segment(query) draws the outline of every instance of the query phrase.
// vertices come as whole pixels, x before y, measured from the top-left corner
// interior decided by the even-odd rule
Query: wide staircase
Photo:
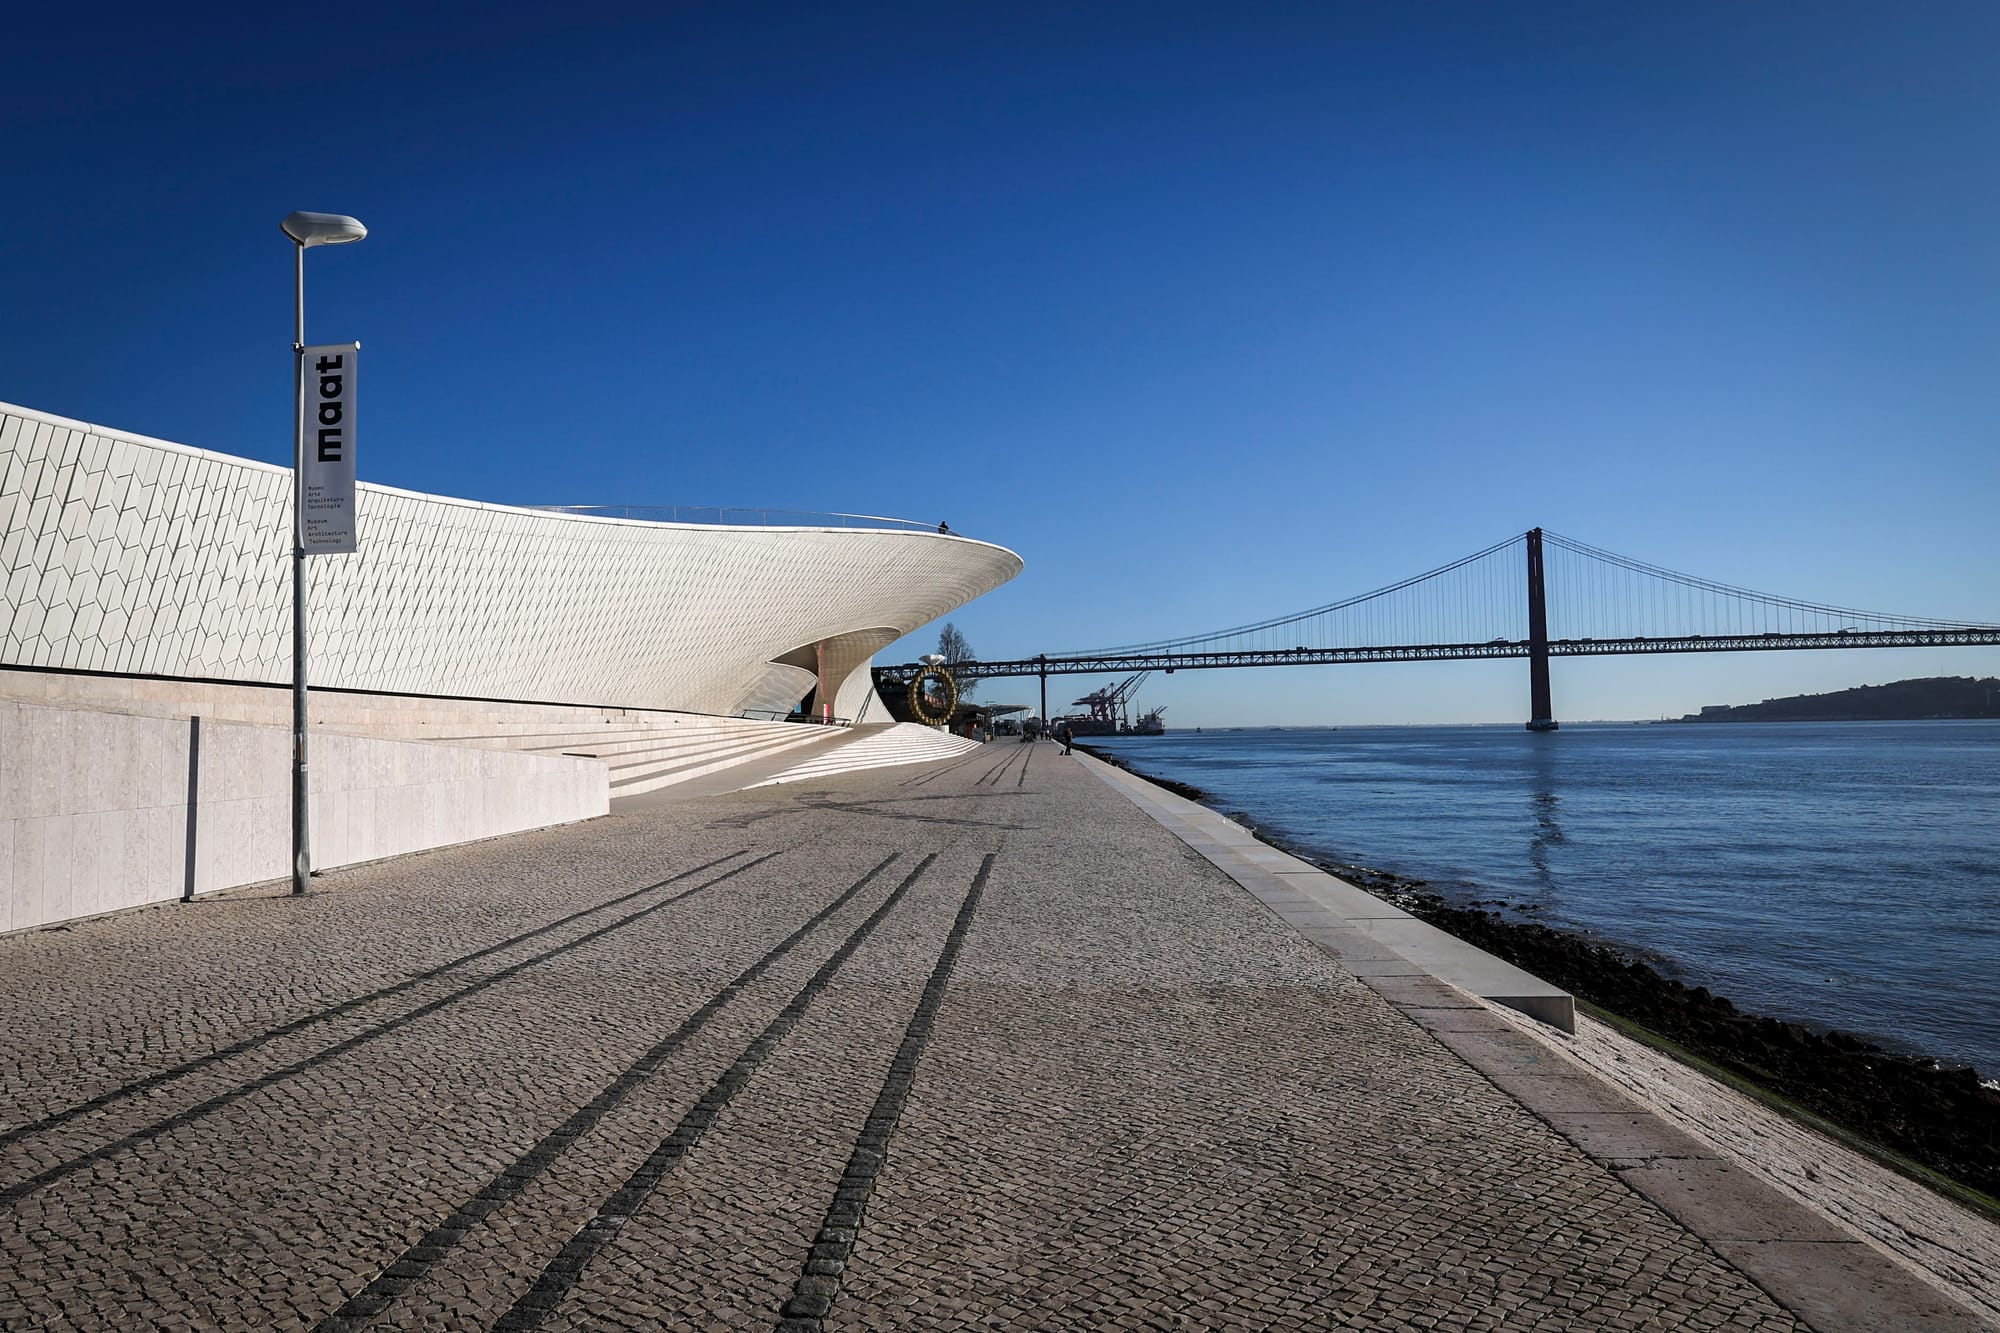
[[[542,732],[525,727],[467,735],[434,734],[436,739],[450,743],[599,758],[606,762],[613,802],[732,770],[739,771],[753,788],[877,768],[950,759],[980,748],[979,742],[910,723],[847,728],[717,717],[658,715],[646,720],[605,716],[598,726]],[[704,789],[727,790],[735,783],[704,783]]]
[[[610,797],[614,801],[704,779],[699,789],[716,791],[882,766],[950,758],[977,743],[911,724],[842,727],[622,708],[434,698],[315,690],[310,705],[313,732],[512,751],[592,757],[605,763]],[[292,693],[285,687],[24,671],[0,672],[0,698],[43,706],[282,728],[291,724]]]
[[[844,728],[700,715],[619,713],[614,710],[588,710],[592,714],[553,728],[546,722],[486,724],[473,731],[427,730],[427,738],[450,744],[598,758],[606,763],[612,800],[648,793],[729,769],[833,746],[848,737]]]
[[[778,773],[746,784],[754,788],[876,768],[953,758],[981,748],[981,742],[911,723],[899,723],[891,725],[855,727],[836,745],[812,752]]]
[[[384,695],[330,690],[312,693],[311,724],[314,732],[502,750],[595,757],[606,763],[610,798],[637,795],[748,763],[759,765],[832,744],[848,735],[845,728],[649,710]],[[0,697],[34,705],[184,719],[197,715],[210,722],[289,729],[293,697],[286,687],[9,670],[0,674]]]

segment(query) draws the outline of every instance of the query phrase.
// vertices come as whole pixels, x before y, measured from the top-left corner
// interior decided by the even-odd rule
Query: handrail
[[[867,527],[934,532],[945,531],[943,525],[883,516],[747,507],[617,505],[533,505],[524,507],[545,512],[652,522],[692,523],[710,525]]]
[[[746,720],[786,721],[799,724],[850,727],[856,723],[851,718],[796,714],[788,710],[768,709],[745,709],[735,715]]]

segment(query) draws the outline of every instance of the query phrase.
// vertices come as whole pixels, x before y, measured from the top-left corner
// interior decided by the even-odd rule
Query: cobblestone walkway
[[[1790,1329],[1803,1327],[1712,1250],[1567,1142],[1055,747],[999,743],[960,760],[627,811],[600,821],[328,875],[306,900],[261,891],[0,940],[0,1328],[351,1329]]]

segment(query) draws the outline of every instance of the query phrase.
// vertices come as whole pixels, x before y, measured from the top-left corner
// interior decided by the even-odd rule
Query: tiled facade
[[[312,684],[413,694],[670,709],[720,714],[796,700],[824,668],[823,696],[847,711],[865,703],[869,652],[1012,578],[1021,559],[994,545],[917,530],[667,524],[541,512],[362,485],[359,499],[360,553],[309,559]],[[0,403],[0,665],[281,684],[291,680],[290,470],[128,434]]]

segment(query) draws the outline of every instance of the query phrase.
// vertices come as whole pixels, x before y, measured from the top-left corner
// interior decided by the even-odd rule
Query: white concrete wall
[[[0,931],[17,930],[180,897],[191,882],[197,894],[290,875],[290,735],[287,729],[203,722],[190,803],[190,721],[0,702]],[[328,734],[314,736],[310,758],[312,838],[315,868],[327,868],[601,815],[609,808],[605,764],[600,760]]]

